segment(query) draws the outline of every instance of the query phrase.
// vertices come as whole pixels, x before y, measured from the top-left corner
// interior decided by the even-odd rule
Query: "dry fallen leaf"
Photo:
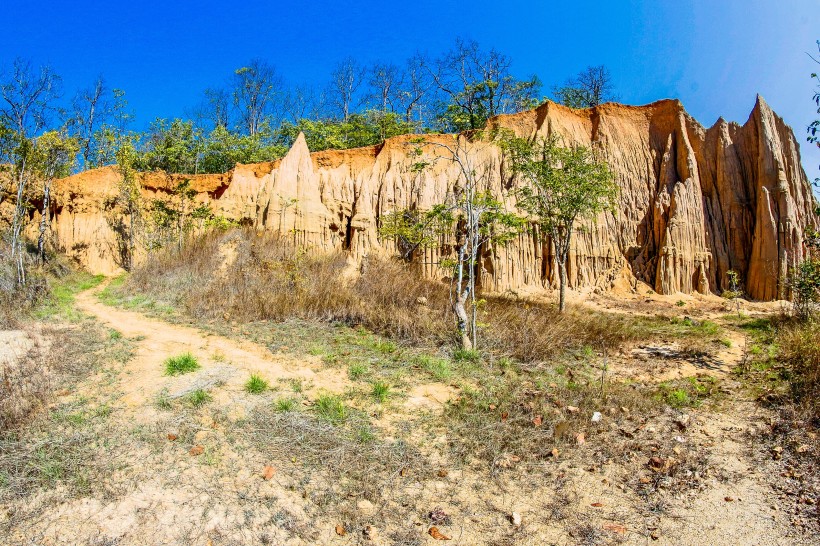
[[[585,444],[585,434],[583,432],[576,434],[576,444],[581,445]]]
[[[443,478],[447,477],[448,475],[448,471],[445,469],[440,469],[438,472],[438,477]]]
[[[542,416],[540,415],[536,415],[532,422],[533,422],[534,426],[538,427],[541,426],[542,422]]]
[[[174,441],[178,439],[178,437],[176,434],[170,433],[167,435],[167,439],[170,441]]]
[[[727,496],[723,499],[727,502],[733,502],[734,500],[734,498],[730,496]]]
[[[407,468],[402,468],[400,471],[400,476],[405,477],[409,472]]]
[[[197,445],[193,447],[189,450],[190,455],[196,456],[200,455],[204,453],[204,447],[200,445]]]
[[[336,525],[335,530],[336,534],[340,536],[344,536],[348,533],[343,525]]]
[[[560,452],[557,448],[553,448],[551,451],[551,453],[552,457],[556,458],[559,456]]]
[[[434,526],[429,528],[428,534],[432,537],[437,540],[450,540],[450,538],[445,535],[441,533],[437,527]]]
[[[639,479],[640,483],[645,484],[651,483],[652,480],[650,478],[646,477],[642,477]]]
[[[491,404],[488,406],[491,411],[493,411],[495,410],[497,406],[495,404]]]
[[[577,413],[579,410],[579,408],[574,406],[567,406],[566,408],[568,412],[573,413]]]
[[[663,467],[665,463],[664,459],[663,459],[659,457],[652,457],[649,461],[649,466],[655,469],[659,469]]]
[[[624,534],[628,531],[627,530],[624,526],[617,524],[606,524],[602,527],[606,530],[620,534]]]
[[[502,411],[501,416],[502,421],[506,421],[507,420],[509,415],[508,412],[503,412]]]
[[[274,475],[276,471],[274,467],[269,465],[268,465],[264,467],[262,472],[262,476],[264,480],[271,480]]]
[[[594,507],[598,508],[603,507],[603,503],[599,502],[594,502],[596,503],[591,503],[591,506]]]

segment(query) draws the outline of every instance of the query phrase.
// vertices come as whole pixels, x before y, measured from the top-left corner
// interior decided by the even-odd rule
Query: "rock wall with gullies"
[[[737,270],[749,297],[767,300],[787,296],[783,280],[789,268],[804,258],[803,230],[816,224],[811,186],[801,166],[798,145],[790,128],[759,98],[749,119],[743,126],[721,120],[707,130],[686,113],[679,101],[667,100],[639,107],[610,104],[578,111],[549,102],[529,112],[492,118],[489,127],[509,129],[521,137],[538,138],[557,133],[565,142],[600,147],[621,188],[617,209],[584,221],[573,237],[568,270],[571,287],[628,288],[642,281],[659,293],[719,293],[727,288],[727,270]],[[444,200],[459,180],[459,169],[440,146],[425,145],[426,170],[414,172],[413,136],[395,137],[376,147],[310,153],[302,135],[283,159],[269,163],[238,166],[226,175],[189,176],[200,200],[209,200],[218,212],[259,229],[274,230],[321,251],[344,250],[355,260],[371,254],[392,252],[392,242],[379,239],[378,228],[385,213],[406,208],[426,209]],[[116,189],[117,170],[109,168],[73,176],[58,183],[56,229],[61,246],[92,270],[107,273],[116,270],[114,234],[106,221],[105,202]],[[481,284],[497,292],[556,286],[557,272],[549,240],[530,230],[505,246],[485,249],[481,262]],[[452,146],[459,142],[473,162],[485,172],[484,184],[511,209],[515,209],[516,178],[509,172],[500,149],[485,141],[447,135],[426,135],[427,141]],[[141,176],[144,196],[165,194],[181,176],[152,173]],[[419,259],[426,274],[437,276],[438,249],[425,249]]]

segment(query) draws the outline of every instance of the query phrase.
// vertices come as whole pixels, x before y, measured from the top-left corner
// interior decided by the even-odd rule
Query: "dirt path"
[[[76,301],[77,308],[96,317],[100,322],[137,342],[136,354],[125,367],[122,385],[123,395],[122,402],[133,409],[153,400],[162,390],[167,390],[171,398],[179,397],[193,390],[220,385],[218,397],[230,398],[231,394],[242,390],[251,373],[258,373],[271,382],[290,379],[301,380],[304,384],[306,393],[311,399],[319,391],[341,392],[350,384],[344,375],[323,368],[319,357],[304,355],[298,359],[285,355],[274,355],[264,347],[251,342],[240,342],[204,332],[195,328],[172,324],[131,311],[110,307],[100,302],[97,297],[101,287],[78,294]],[[193,354],[202,366],[202,372],[188,376],[170,377],[164,375],[164,360],[186,352]]]
[[[116,436],[145,434],[148,440],[129,440],[127,456],[145,461],[135,471],[133,491],[111,499],[94,497],[66,500],[44,512],[36,503],[48,506],[47,497],[32,502],[31,513],[48,513],[20,530],[21,536],[42,538],[41,543],[81,543],[80,537],[96,543],[139,544],[149,535],[158,543],[209,545],[259,543],[294,544],[438,544],[427,532],[429,511],[438,505],[453,516],[453,525],[444,528],[456,544],[502,543],[527,545],[544,544],[741,544],[774,545],[812,543],[790,529],[788,516],[767,482],[768,467],[756,465],[749,453],[750,439],[767,414],[757,404],[730,396],[722,409],[692,408],[690,427],[679,431],[669,412],[641,425],[660,449],[673,444],[703,454],[702,473],[686,478],[700,484],[678,493],[663,490],[646,497],[634,493],[637,476],[650,475],[640,454],[637,466],[628,466],[637,447],[626,443],[622,455],[600,465],[581,465],[573,458],[545,462],[535,478],[510,473],[510,481],[489,480],[465,467],[431,477],[395,475],[383,487],[397,490],[378,507],[353,495],[334,505],[364,521],[374,520],[374,537],[352,529],[344,538],[334,529],[349,516],[323,511],[307,490],[309,480],[322,482],[321,469],[312,469],[308,480],[302,472],[302,453],[295,451],[277,460],[276,474],[272,480],[260,478],[260,472],[271,460],[258,451],[246,451],[250,441],[239,429],[244,414],[265,400],[243,392],[250,373],[259,373],[271,382],[299,379],[304,385],[303,395],[312,402],[319,391],[343,392],[355,386],[344,372],[301,350],[291,354],[271,353],[266,347],[247,341],[239,341],[106,305],[97,299],[101,287],[77,295],[76,306],[134,342],[135,354],[119,372],[114,396]],[[403,402],[389,407],[374,424],[400,430],[397,424],[409,410],[416,413],[442,406],[453,393],[446,385],[421,384],[409,389]],[[215,400],[205,411],[187,414],[155,411],[153,402],[163,390],[173,399],[200,387],[210,392]],[[190,351],[202,365],[200,372],[176,377],[164,376],[164,359]],[[378,515],[379,509],[402,512],[406,525],[388,528]],[[449,439],[421,430],[418,446],[427,451]],[[510,525],[511,513],[522,513],[525,522],[519,529]],[[194,456],[189,450],[194,443],[203,445],[206,453]],[[101,391],[100,381],[92,379],[83,389]],[[721,356],[727,369],[735,362],[728,351]],[[741,347],[740,334],[731,332],[732,346]],[[180,439],[165,439],[168,431],[178,431]],[[216,419],[218,412],[227,412],[227,421]],[[519,490],[517,479],[530,485]],[[191,427],[190,439],[181,431]]]

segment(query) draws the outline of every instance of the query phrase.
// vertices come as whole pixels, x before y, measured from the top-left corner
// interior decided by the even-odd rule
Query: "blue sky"
[[[418,50],[436,54],[450,47],[457,36],[475,39],[487,48],[494,47],[512,57],[517,75],[539,74],[547,89],[591,63],[609,66],[623,102],[641,104],[668,97],[680,98],[690,113],[707,126],[720,116],[744,123],[759,92],[792,127],[803,143],[806,125],[813,119],[811,71],[820,70],[805,53],[816,51],[815,41],[820,38],[820,2],[816,0],[791,0],[565,1],[478,0],[457,2],[422,0],[396,2],[197,1],[38,1],[4,0],[0,13],[5,26],[0,36],[0,66],[19,56],[50,64],[63,76],[66,93],[89,84],[101,73],[111,86],[124,88],[142,124],[158,116],[178,116],[199,101],[204,88],[222,83],[233,70],[256,56],[273,63],[290,82],[322,84],[335,63],[349,54],[364,62],[382,59],[400,61]],[[819,175],[820,151],[803,144],[804,164],[811,179]]]

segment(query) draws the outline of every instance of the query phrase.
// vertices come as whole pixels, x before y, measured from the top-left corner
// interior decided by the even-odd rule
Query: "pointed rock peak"
[[[292,153],[296,154],[300,154],[305,153],[309,155],[310,151],[306,141],[306,138],[303,132],[300,131],[297,137],[287,155],[289,155]]]
[[[299,169],[307,169],[311,163],[310,151],[307,144],[304,134],[300,132],[290,149],[281,161],[281,165],[286,169],[290,168]]]
[[[773,113],[772,109],[761,95],[757,93],[756,100],[754,108],[753,113],[759,113],[760,115],[764,114]]]

